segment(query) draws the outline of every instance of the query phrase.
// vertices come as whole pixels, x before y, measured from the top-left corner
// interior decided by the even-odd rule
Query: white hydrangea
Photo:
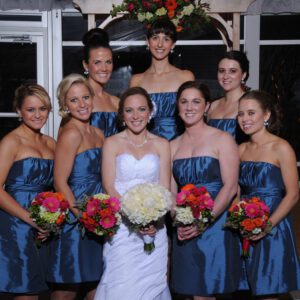
[[[189,225],[193,223],[194,221],[194,217],[192,211],[190,207],[181,207],[177,206],[175,210],[176,214],[176,221],[185,225]]]
[[[124,213],[131,223],[138,225],[145,226],[152,222],[152,221],[156,221],[167,213],[167,212],[171,207],[171,193],[165,188],[158,184],[154,183],[145,183],[143,184],[139,184],[130,189],[125,193],[121,199],[122,207],[122,212]]]

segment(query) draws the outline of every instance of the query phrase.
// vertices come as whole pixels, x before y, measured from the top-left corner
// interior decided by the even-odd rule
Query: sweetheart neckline
[[[160,159],[159,155],[155,153],[147,153],[140,158],[137,158],[132,154],[126,152],[119,154],[116,157],[117,160],[118,158],[123,156],[126,155],[133,158],[136,161],[140,161],[144,159],[145,157],[149,156],[153,156],[159,159]]]

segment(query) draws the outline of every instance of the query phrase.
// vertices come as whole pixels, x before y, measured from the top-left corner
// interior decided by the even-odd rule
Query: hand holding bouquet
[[[269,209],[266,204],[256,197],[253,197],[248,199],[243,199],[237,203],[232,205],[229,210],[227,219],[224,227],[230,228],[236,230],[238,230],[243,239],[242,252],[242,257],[245,258],[249,257],[250,239],[260,235],[269,233],[272,227],[272,225],[269,219],[270,213]]]
[[[188,184],[183,186],[181,190],[178,194],[176,198],[175,220],[175,224],[186,225],[190,225],[195,224],[197,227],[199,232],[202,233],[214,219],[212,211],[214,203],[207,190],[204,186],[199,188],[192,184]]]
[[[117,198],[111,197],[106,194],[99,193],[94,195],[90,197],[85,197],[83,201],[78,204],[77,206],[80,212],[79,215],[79,219],[82,235],[84,235],[87,230],[96,234],[100,236],[107,236],[111,237],[115,234],[119,226],[121,221],[120,208],[120,202]]]
[[[29,208],[30,216],[37,225],[41,228],[48,231],[53,234],[58,234],[64,222],[68,219],[69,207],[69,202],[64,198],[62,194],[58,192],[57,193],[51,192],[40,192],[33,200]]]
[[[160,185],[155,183],[145,183],[143,184],[139,184],[130,189],[125,193],[121,199],[122,207],[122,212],[127,218],[136,230],[141,230],[157,221],[161,218],[170,210],[171,206],[171,193],[167,189]],[[144,243],[144,249],[147,253],[151,253],[155,248],[154,241],[154,237],[147,235],[143,235]]]

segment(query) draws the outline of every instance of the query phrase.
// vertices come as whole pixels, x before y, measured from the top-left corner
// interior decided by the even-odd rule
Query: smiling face
[[[49,107],[39,98],[33,95],[25,97],[21,107],[17,109],[17,113],[22,117],[23,121],[24,124],[30,128],[36,131],[39,131],[45,124],[47,120],[49,113]]]
[[[174,43],[172,39],[167,35],[163,33],[158,33],[149,37],[148,42],[149,49],[153,57],[157,59],[157,60],[161,60],[167,57],[172,49],[174,48]]]
[[[264,112],[262,108],[257,100],[253,99],[242,99],[239,104],[238,118],[238,122],[241,128],[246,134],[251,135],[252,135],[260,131],[265,129],[264,122],[264,121],[268,121],[270,117],[270,112],[268,111]]]
[[[182,92],[178,100],[178,106],[179,114],[182,119],[184,122],[186,127],[189,127],[203,121],[204,112],[207,110],[209,104],[207,103],[206,102],[204,97],[202,93],[196,88],[191,87],[193,88],[188,88],[182,91]]]
[[[86,121],[89,120],[93,108],[92,101],[92,97],[89,90],[88,89],[84,84],[80,83],[76,83],[71,86],[66,95],[65,104],[65,108],[69,110],[69,114],[74,118],[82,121]]]
[[[136,134],[140,133],[146,128],[150,115],[150,110],[148,105],[147,100],[143,95],[139,94],[135,94],[127,97],[124,103],[123,115],[123,119],[126,125],[129,130]]]
[[[99,47],[97,48],[91,49],[89,53],[89,61],[87,62],[84,61],[83,64],[85,70],[89,71],[89,80],[93,81],[102,85],[106,84],[110,78],[111,75],[113,70],[113,58],[111,50],[108,48],[103,47]]]
[[[217,75],[219,83],[224,90],[226,92],[231,91],[237,89],[241,89],[241,80],[245,79],[245,78],[247,74],[244,72],[242,70],[239,63],[237,61],[230,59],[224,58],[219,62],[218,69],[218,75]]]

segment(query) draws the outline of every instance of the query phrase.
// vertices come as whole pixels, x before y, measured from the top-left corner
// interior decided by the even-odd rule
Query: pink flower
[[[60,203],[60,207],[62,211],[66,211],[70,206],[68,201],[64,200],[63,199]]]
[[[182,190],[182,191],[178,193],[176,199],[176,203],[179,205],[184,205],[186,201],[186,199],[189,194],[189,192],[184,190]]]
[[[87,205],[86,210],[88,216],[92,216],[96,215],[97,212],[99,208],[99,200],[93,198],[89,201],[88,201]]]
[[[58,199],[51,197],[47,197],[49,198],[46,198],[43,202],[42,206],[48,211],[53,213],[57,211],[59,209],[60,205],[60,201]]]
[[[203,205],[206,207],[204,208],[212,209],[214,205],[214,203],[212,199],[207,195],[208,196],[203,196]]]
[[[255,204],[247,204],[245,208],[245,213],[248,217],[253,218],[257,216],[259,212],[259,209],[257,205]]]
[[[108,204],[111,209],[115,212],[118,212],[120,209],[121,205],[119,199],[112,197],[111,196],[108,200]]]
[[[102,217],[99,223],[103,228],[107,229],[113,227],[116,223],[117,220],[115,216],[113,215],[109,215]]]
[[[130,13],[134,10],[134,7],[135,9],[134,3],[130,2],[129,4],[128,2],[127,9]]]

